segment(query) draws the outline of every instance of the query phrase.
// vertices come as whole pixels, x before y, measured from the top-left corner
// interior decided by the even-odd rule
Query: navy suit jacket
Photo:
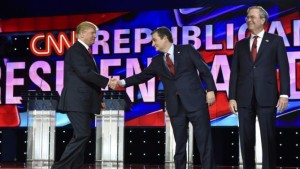
[[[196,111],[202,108],[207,107],[206,98],[206,93],[202,81],[202,79],[205,83],[207,91],[216,91],[216,87],[211,73],[208,67],[202,58],[200,54],[195,48],[190,45],[174,45],[174,58],[175,74],[176,75],[172,76],[164,60],[164,53],[159,54],[153,58],[151,64],[140,73],[136,75],[129,77],[125,79],[126,85],[127,86],[143,83],[156,76],[159,76],[163,84],[164,88],[166,103],[166,107],[170,116],[176,115],[177,111],[178,104],[177,100],[179,95],[181,101],[183,105],[187,111]]]
[[[64,112],[72,111],[73,112],[98,113],[100,113],[101,108],[102,96],[101,88],[106,88],[109,79],[105,77],[100,75],[97,66],[85,47],[79,42],[75,42],[73,46],[70,47],[66,54],[64,62],[64,85],[59,102],[58,109]]]
[[[235,99],[239,107],[246,107],[251,105],[251,100],[254,92],[255,92],[256,100],[260,106],[276,106],[280,94],[281,95],[290,95],[290,84],[289,67],[286,50],[284,44],[282,37],[265,32],[260,46],[257,54],[257,58],[255,62],[252,61],[250,51],[250,37],[244,39],[236,43],[232,60],[231,69],[230,81],[229,88],[229,99]],[[280,76],[280,88],[278,92],[278,89],[276,74],[276,70],[277,66],[279,68]]]

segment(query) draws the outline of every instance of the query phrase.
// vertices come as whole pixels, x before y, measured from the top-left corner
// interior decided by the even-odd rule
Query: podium
[[[27,168],[49,168],[53,163],[55,159],[55,114],[59,96],[56,91],[26,91],[28,92],[23,92],[22,96],[22,100],[27,106],[28,113],[27,124],[28,128],[27,133]]]
[[[176,145],[173,133],[173,131],[171,123],[170,118],[166,109],[165,110],[166,105],[163,91],[158,91],[157,98],[163,108],[164,108],[165,112],[165,167],[168,168],[173,169],[174,167],[174,163],[175,147]],[[193,165],[193,140],[194,142],[193,135],[193,127],[191,123],[189,123],[188,132],[187,150],[187,165]]]
[[[126,108],[129,108],[130,102],[128,97],[125,91],[105,91],[104,94],[104,98],[103,100],[106,105],[106,110],[103,110],[100,114],[95,116],[96,134],[96,158],[95,156],[96,165],[101,165],[107,167],[114,168],[115,165],[117,169],[118,167],[123,167],[124,155],[124,113]]]

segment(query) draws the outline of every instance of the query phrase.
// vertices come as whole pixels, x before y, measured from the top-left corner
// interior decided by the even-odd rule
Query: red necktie
[[[91,48],[88,48],[88,51],[91,57],[93,57]]]
[[[257,40],[258,36],[254,36],[254,38],[253,36],[254,40],[252,44],[251,53],[252,58],[253,62],[255,62],[257,55]]]
[[[88,48],[88,51],[96,66],[96,64],[95,59],[94,59],[91,48]]]
[[[174,67],[174,65],[172,61],[169,56],[169,53],[167,53],[166,56],[166,62],[170,71],[170,72],[174,77],[175,72]]]

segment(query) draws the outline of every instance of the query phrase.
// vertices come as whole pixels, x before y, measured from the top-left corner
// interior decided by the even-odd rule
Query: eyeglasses
[[[252,20],[258,17],[252,16],[247,16],[246,18],[245,16],[245,21],[249,20],[250,19]]]

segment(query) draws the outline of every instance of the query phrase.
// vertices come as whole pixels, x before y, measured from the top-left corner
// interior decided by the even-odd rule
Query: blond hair
[[[81,32],[82,33],[89,28],[92,28],[96,30],[97,32],[98,28],[94,23],[88,21],[84,21],[82,22],[77,26],[76,31],[76,38],[78,38],[78,36]]]

